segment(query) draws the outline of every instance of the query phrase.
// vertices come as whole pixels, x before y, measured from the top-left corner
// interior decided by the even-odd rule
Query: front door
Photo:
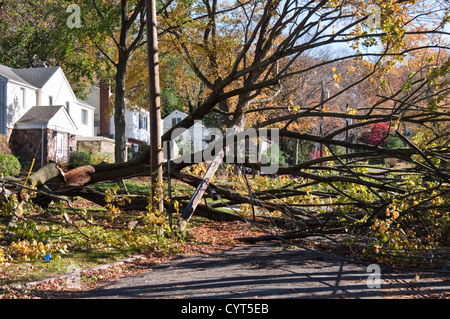
[[[68,135],[67,133],[57,132],[56,137],[55,145],[56,151],[55,160],[57,163],[62,162],[66,163],[68,160]]]

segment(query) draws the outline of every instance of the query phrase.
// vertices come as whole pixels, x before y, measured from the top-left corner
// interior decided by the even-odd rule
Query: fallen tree
[[[270,229],[277,234],[252,240],[265,240],[277,238],[302,238],[321,235],[340,234],[351,241],[362,235],[371,238],[370,250],[395,249],[399,250],[431,248],[449,243],[449,149],[448,76],[450,62],[447,43],[439,37],[448,35],[441,20],[426,30],[413,24],[425,13],[415,11],[411,0],[383,5],[383,15],[394,18],[380,31],[363,32],[358,26],[366,26],[370,13],[361,11],[365,2],[287,1],[247,1],[218,12],[217,1],[205,2],[200,11],[187,7],[186,20],[171,19],[171,6],[167,6],[162,15],[167,51],[181,54],[203,89],[189,115],[162,136],[162,142],[174,141],[181,133],[180,129],[191,127],[195,122],[213,114],[220,116],[225,127],[232,130],[227,136],[215,139],[201,152],[185,154],[164,167],[164,174],[196,189],[215,201],[198,205],[193,213],[217,220],[256,220],[280,227]],[[150,175],[150,154],[148,148],[135,160],[123,163],[88,165],[65,171],[52,162],[30,176],[27,185],[35,185],[38,195],[35,201],[43,205],[59,198],[79,196],[103,206],[109,205],[106,195],[89,187],[96,183]],[[301,143],[311,146],[301,160],[293,151],[295,160],[285,164],[247,155],[248,150],[235,144],[248,140],[248,128],[274,142],[270,133],[297,145]],[[214,158],[225,149],[233,156],[224,156],[223,164],[238,167],[231,183],[203,180],[204,176],[188,173],[186,169]],[[232,12],[241,17],[245,26],[238,42],[229,41],[217,28],[219,15],[225,17]],[[311,50],[339,42],[368,47],[371,51],[345,53],[337,57],[322,58],[311,55]],[[146,210],[149,199],[145,196],[129,196],[121,206],[122,210]],[[388,128],[372,145],[360,137],[380,122]],[[19,194],[25,181],[5,178],[3,184],[4,193]],[[174,197],[180,204],[179,213],[189,204],[190,197]],[[241,30],[239,22],[230,21],[230,32]],[[385,160],[399,162],[402,166],[386,167]],[[264,175],[265,168],[276,165],[276,171]],[[400,147],[388,147],[388,139],[394,139]],[[377,40],[381,41],[383,51],[378,51]],[[350,92],[358,101],[348,100]],[[173,203],[166,200],[164,205],[171,208]],[[250,170],[255,177],[251,179],[246,176]],[[220,58],[229,62],[219,64]]]

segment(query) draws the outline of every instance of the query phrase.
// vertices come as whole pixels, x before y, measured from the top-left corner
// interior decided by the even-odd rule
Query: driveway
[[[238,247],[218,253],[200,255],[172,260],[150,269],[142,274],[107,283],[97,289],[81,293],[77,298],[126,298],[176,299],[187,298],[218,298],[222,299],[237,298],[361,298],[437,298],[448,297],[450,292],[450,284],[448,280],[449,268],[440,271],[396,270],[389,268],[352,263],[331,254],[320,253],[301,248],[283,249],[276,244],[260,244]]]

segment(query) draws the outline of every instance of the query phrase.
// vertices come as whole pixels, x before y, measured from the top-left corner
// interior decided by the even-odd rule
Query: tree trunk
[[[116,84],[115,91],[115,110],[114,114],[115,134],[115,162],[119,163],[127,161],[126,154],[126,134],[125,111],[125,89],[126,67],[127,60],[125,57],[121,57],[118,64],[117,64],[115,80]]]
[[[149,89],[149,103],[150,125],[150,154],[151,176],[151,190],[150,203],[152,212],[163,212],[163,170],[162,166],[163,162],[163,154],[161,136],[161,110],[160,97],[159,74],[158,49],[158,44],[156,26],[156,0],[146,0],[147,18],[147,37],[148,59]]]
[[[115,66],[116,68],[115,83],[116,84],[115,91],[115,111],[114,115],[115,133],[115,162],[119,163],[127,161],[126,138],[125,107],[125,93],[126,81],[127,63],[130,56],[130,52],[127,44],[129,27],[130,22],[128,19],[128,1],[122,0],[121,3],[121,25],[119,38],[119,42],[117,46],[118,54],[118,61]]]

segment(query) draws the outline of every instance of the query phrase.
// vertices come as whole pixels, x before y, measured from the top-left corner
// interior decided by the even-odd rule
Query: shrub
[[[83,150],[77,150],[72,154],[71,163],[69,164],[69,168],[73,168],[77,167],[91,164],[92,160],[92,157],[90,153]]]
[[[91,165],[95,165],[104,162],[109,163],[113,163],[113,158],[112,160],[113,155],[109,153],[103,152],[90,152],[84,149],[81,149],[74,152],[71,156],[71,160],[69,166],[69,170],[80,166]]]
[[[390,126],[388,122],[383,122],[381,123],[377,123],[372,126],[370,131],[366,133],[362,136],[362,141],[365,143],[382,147],[386,147],[386,138],[388,137],[389,133]]]
[[[21,165],[19,161],[14,155],[6,154],[0,154],[0,173],[4,175],[5,176],[13,176],[17,177],[20,173]]]
[[[386,146],[391,149],[395,149],[404,148],[406,147],[406,145],[399,137],[393,136],[389,136],[387,139],[387,141]]]

